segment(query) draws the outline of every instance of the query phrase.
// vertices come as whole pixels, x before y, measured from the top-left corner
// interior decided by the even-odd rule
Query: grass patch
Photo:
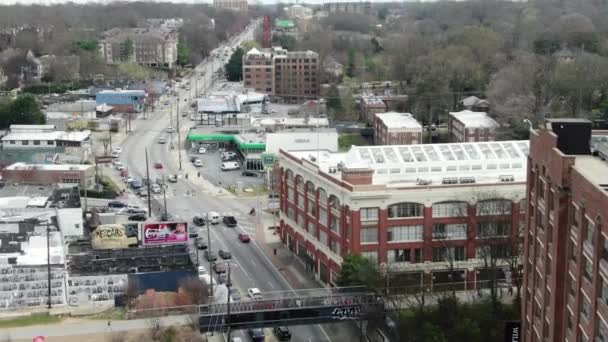
[[[352,145],[361,146],[366,146],[370,144],[370,142],[358,133],[343,133],[338,138],[338,146],[340,151],[346,151],[350,149]]]
[[[125,309],[121,308],[113,308],[108,310],[89,316],[87,316],[87,318],[99,320],[123,320],[125,316]]]
[[[38,313],[36,314],[31,314],[30,316],[22,317],[6,320],[0,320],[0,329],[4,328],[19,327],[35,325],[53,324],[61,321],[60,316],[50,315],[47,313]]]

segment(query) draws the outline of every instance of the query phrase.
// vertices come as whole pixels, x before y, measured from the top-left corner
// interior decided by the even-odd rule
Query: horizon
[[[0,0],[0,6],[13,6],[17,5],[32,6],[47,6],[62,5],[72,3],[81,5],[84,4],[99,4],[106,5],[114,3],[129,3],[144,2],[165,3],[188,4],[211,4],[213,0],[145,0],[147,1],[139,0]],[[320,0],[289,0],[285,1],[277,0],[248,0],[249,4],[254,5],[258,4],[267,5],[279,4],[282,3],[286,5],[298,4],[319,5],[324,3],[355,2],[366,2],[363,0],[334,0],[330,1]],[[457,2],[467,2],[467,0],[365,0],[374,3],[405,3],[438,2],[442,1]]]

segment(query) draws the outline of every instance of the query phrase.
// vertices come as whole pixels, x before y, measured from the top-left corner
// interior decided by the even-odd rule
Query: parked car
[[[147,189],[143,188],[139,188],[137,191],[137,195],[141,197],[147,198],[148,197],[148,193]]]
[[[261,342],[265,341],[265,334],[263,329],[261,328],[252,328],[254,329],[249,329],[249,334],[253,342]]]
[[[236,227],[237,225],[237,221],[234,216],[224,216],[223,218],[223,222],[226,226],[231,227]]]
[[[143,208],[136,206],[128,206],[128,207],[121,210],[122,211],[129,214],[143,214],[147,213],[147,210]]]
[[[197,226],[201,226],[205,225],[205,218],[197,215],[198,216],[194,216],[192,220],[195,225]]]
[[[217,255],[212,251],[206,251],[205,250],[204,255],[207,261],[211,261],[212,262],[217,260]]]
[[[207,215],[207,219],[208,219],[210,224],[215,225],[220,223],[221,217],[218,212],[210,211]]]
[[[157,169],[161,169],[163,168],[163,164],[159,162],[155,162],[157,163],[154,163],[154,168]]]
[[[285,326],[280,326],[278,327],[274,327],[273,331],[274,333],[277,337],[279,341],[287,341],[291,340],[291,333],[289,329]]]
[[[220,250],[218,253],[221,258],[224,259],[231,259],[231,253],[228,251],[224,250]]]
[[[165,144],[166,142],[166,138],[162,137],[161,136],[158,140],[158,143],[161,144]]]
[[[112,165],[116,166],[114,167],[123,166],[122,162],[118,159],[113,159],[112,161]]]
[[[222,274],[218,274],[218,280],[219,284],[225,284],[228,286],[230,286],[233,284],[227,284],[228,283],[228,277],[226,273],[220,273]]]
[[[128,220],[131,221],[146,221],[147,218],[145,214],[136,214],[128,217]]]
[[[199,276],[202,275],[208,274],[207,273],[207,271],[205,267],[203,266],[198,266],[198,272]]]
[[[221,158],[232,158],[232,157],[236,158],[237,156],[236,152],[228,151],[221,153]]]
[[[108,207],[111,208],[124,208],[128,206],[126,203],[119,201],[112,201],[108,202]]]
[[[226,171],[239,170],[240,168],[240,166],[238,162],[230,161],[229,162],[225,162],[221,164],[221,169],[222,171]]]
[[[205,147],[201,147],[198,149],[198,153],[201,154],[205,154],[207,151]]]
[[[175,128],[174,128],[171,126],[169,126],[166,130],[166,132],[170,133],[174,133],[175,132]]]
[[[152,193],[153,193],[157,194],[162,192],[162,189],[160,185],[156,184],[152,184],[150,189]]]
[[[205,240],[204,239],[199,237],[197,240],[197,248],[203,250],[208,248],[208,246]]]
[[[213,267],[214,272],[218,274],[225,273],[227,272],[227,266],[223,263],[215,263],[214,262]]]
[[[244,243],[246,243],[250,242],[250,238],[248,234],[246,234],[240,233],[238,236],[239,240]]]
[[[120,153],[118,152],[112,152],[111,157],[114,158],[118,158],[120,157]]]
[[[236,154],[235,156],[227,156],[221,157],[221,161],[224,162],[233,161],[237,159],[237,158]]]
[[[193,163],[194,166],[197,167],[203,167],[203,163],[200,159],[196,159]]]
[[[169,175],[167,179],[169,181],[167,182],[176,183],[178,179],[177,176],[178,175],[173,174],[171,175]]]
[[[116,165],[116,170],[121,172],[121,173],[125,171],[126,171],[126,167],[125,166],[121,164],[122,165]]]
[[[257,299],[255,300],[261,299],[263,298],[261,292],[258,288],[249,288],[247,291],[248,297],[250,297],[252,299]]]
[[[230,295],[234,301],[240,301],[242,297],[240,293],[237,288],[231,287],[230,290]]]
[[[253,171],[243,171],[242,174],[242,176],[249,177],[258,177],[258,173],[257,173]]]
[[[121,152],[122,154],[122,148],[120,147],[114,147],[112,151],[120,154]]]
[[[189,226],[188,229],[188,233],[190,238],[197,238],[198,236],[198,230],[197,228],[193,226]]]
[[[135,179],[128,184],[134,189],[139,189],[143,187],[143,185],[141,181]]]

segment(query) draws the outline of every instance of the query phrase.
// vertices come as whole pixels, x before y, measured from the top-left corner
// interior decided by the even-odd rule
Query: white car
[[[123,165],[116,165],[116,170],[118,171],[122,171],[126,170],[126,167]]]
[[[128,177],[127,177],[126,181],[127,183],[131,183],[131,182],[135,181],[135,178],[130,176]]]
[[[120,147],[114,147],[113,150],[113,152],[120,153],[122,153],[122,148]]]
[[[114,159],[113,158],[112,163],[115,167],[121,166],[123,165],[121,161],[118,159]]]
[[[198,272],[199,276],[202,275],[207,274],[207,271],[205,267],[203,266],[198,266]]]
[[[199,159],[195,159],[193,163],[194,166],[197,167],[203,167],[203,162]]]
[[[164,137],[160,137],[158,141],[159,144],[164,144],[166,143],[166,139]]]
[[[116,151],[112,152],[111,157],[114,158],[118,158],[120,157],[120,153],[118,152],[114,152]]]
[[[157,194],[162,192],[162,190],[160,186],[161,185],[156,184],[152,184],[151,187],[151,192]]]
[[[262,295],[260,290],[257,288],[249,288],[247,291],[249,297],[253,299],[260,300],[262,299]]]
[[[178,179],[177,180],[177,175],[172,174],[174,175],[169,175],[167,180],[172,183],[176,183]]]
[[[198,153],[201,154],[205,154],[207,151],[205,147],[201,147],[198,149]]]
[[[226,162],[222,163],[220,167],[222,171],[228,171],[239,170],[240,168],[240,166],[238,162],[234,162],[232,161],[230,162]]]
[[[170,133],[174,133],[175,132],[175,128],[174,128],[171,126],[167,128],[166,131],[166,132]]]
[[[232,158],[237,157],[237,154],[234,152],[229,151],[227,152],[222,152],[221,154],[221,158]]]

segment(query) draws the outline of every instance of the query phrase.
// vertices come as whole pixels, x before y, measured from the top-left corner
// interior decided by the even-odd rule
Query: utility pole
[[[227,281],[227,282],[226,286],[228,290],[227,301],[227,314],[226,319],[228,327],[227,340],[230,341],[231,334],[230,319],[230,313],[231,315],[230,306],[230,301],[231,293],[230,295],[231,283],[231,267],[230,262],[228,262]],[[210,273],[211,275],[211,270]]]
[[[181,145],[180,147],[181,142],[180,123],[179,107],[180,103],[178,95],[177,109],[176,116],[177,125],[176,123],[177,128],[178,142],[177,141],[179,168],[179,170],[182,171],[181,149]]]
[[[50,225],[47,218],[46,226],[47,234],[47,264],[48,286],[48,309],[52,309],[51,298],[51,271],[50,250]]]
[[[146,167],[146,171],[147,185],[146,183],[147,188],[148,206],[148,217],[150,218],[152,214],[151,205],[151,200],[150,189],[151,181],[149,171],[148,151],[146,147],[145,149],[145,157]]]
[[[212,252],[212,249],[210,235],[209,218],[209,214],[207,211],[206,216],[206,221],[208,244],[208,257]],[[211,297],[213,297],[214,292],[213,287],[212,266],[211,258],[209,256],[208,258],[209,264],[210,285],[211,293]]]
[[[165,178],[163,174],[162,178],[163,182],[163,192],[164,210],[164,214],[165,220],[167,217],[167,210],[166,193],[166,189]]]
[[[170,105],[170,123],[169,127],[172,128],[173,128],[172,123],[172,105]],[[170,149],[173,149],[172,134],[174,133],[170,132],[169,131],[170,141]],[[179,102],[179,92],[178,94],[178,104]]]

